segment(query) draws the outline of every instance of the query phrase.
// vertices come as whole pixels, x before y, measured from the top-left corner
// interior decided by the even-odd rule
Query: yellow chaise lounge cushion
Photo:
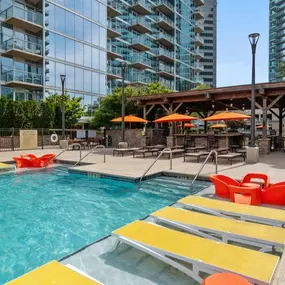
[[[72,270],[56,261],[52,261],[20,277],[12,281],[7,283],[6,285],[80,285],[93,285],[100,284]]]

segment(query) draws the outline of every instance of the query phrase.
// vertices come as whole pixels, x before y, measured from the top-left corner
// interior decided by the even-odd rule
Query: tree
[[[110,122],[113,118],[121,116],[121,110],[122,104],[121,106],[122,96],[122,89],[118,87],[114,91],[113,93],[109,95],[102,99],[99,106],[96,110],[92,119],[89,126],[96,128],[104,126],[110,126],[114,125]],[[126,98],[136,96],[145,96],[149,95],[162,94],[172,92],[168,87],[162,86],[159,82],[155,82],[143,87],[138,87],[127,86],[124,91]],[[137,106],[135,101],[126,100],[126,115],[131,114],[141,116],[141,109]]]
[[[193,90],[200,90],[213,88],[209,85],[204,83],[202,84],[197,85],[195,88],[191,89]]]
[[[278,69],[280,76],[281,78],[282,76],[282,80],[285,76],[285,62],[280,62],[279,67],[278,65]]]

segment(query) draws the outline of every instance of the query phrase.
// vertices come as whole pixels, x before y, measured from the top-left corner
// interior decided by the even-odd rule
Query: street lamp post
[[[252,81],[251,100],[251,140],[250,145],[251,147],[255,147],[255,103],[255,61],[256,49],[257,45],[260,35],[259,33],[253,33],[248,36],[252,49]]]
[[[122,86],[122,108],[121,112],[122,120],[122,127],[121,125],[122,131],[122,142],[125,142],[125,101],[124,86],[125,74],[126,64],[127,66],[126,62],[122,61],[121,64],[121,68]]]
[[[64,91],[64,87],[65,83],[66,75],[62,74],[63,75],[60,75],[62,86],[62,139],[65,140],[65,108]]]

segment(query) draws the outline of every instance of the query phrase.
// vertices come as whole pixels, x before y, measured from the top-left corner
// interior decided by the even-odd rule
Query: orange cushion
[[[230,273],[218,273],[213,275],[212,275],[205,279],[203,283],[203,285],[251,285],[251,283],[249,281],[242,277],[238,275]]]

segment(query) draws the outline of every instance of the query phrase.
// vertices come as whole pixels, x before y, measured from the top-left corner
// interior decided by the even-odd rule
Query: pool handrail
[[[206,164],[210,158],[214,155],[215,161],[215,172],[217,175],[218,171],[218,154],[216,150],[211,150],[207,157],[206,158],[200,169],[198,171],[191,183],[190,186],[190,190],[191,190],[196,180],[200,174]]]
[[[81,161],[82,153],[82,149],[81,144],[77,143],[74,143],[72,144],[58,154],[53,158],[46,162],[46,163],[42,166],[46,169],[48,165],[51,161],[56,159],[57,158],[66,151],[70,149],[70,148],[74,146],[78,146],[80,151],[80,159]]]
[[[81,163],[81,161],[83,161],[88,155],[92,153],[95,149],[102,148],[104,149],[104,154],[103,163],[106,163],[106,147],[103,145],[98,145],[94,147],[88,152],[88,153],[81,158],[79,158],[81,159],[72,166],[74,167]]]
[[[164,148],[156,158],[154,161],[143,174],[140,178],[139,182],[140,184],[142,180],[145,176],[150,170],[162,155],[167,151],[171,152],[170,153],[170,170],[172,170],[172,157],[173,157],[171,148],[165,148],[165,150]]]

